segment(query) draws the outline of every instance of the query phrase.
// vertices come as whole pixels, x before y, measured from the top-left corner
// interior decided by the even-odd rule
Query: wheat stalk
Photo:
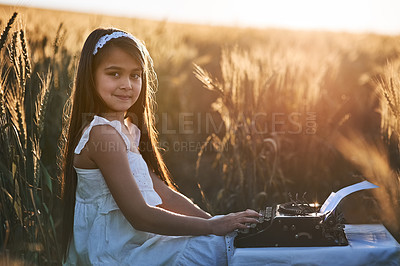
[[[381,75],[375,79],[375,83],[377,86],[377,92],[380,97],[381,101],[380,112],[382,117],[381,128],[382,132],[390,138],[392,132],[400,133],[400,124],[398,120],[400,116],[400,92],[399,94],[400,86],[400,80],[399,76],[400,64],[400,60],[395,61],[388,61],[382,71]]]
[[[53,55],[55,56],[58,52],[64,38],[64,32],[62,32],[63,30],[63,23],[60,23],[58,28],[57,31],[55,39],[53,45]]]
[[[0,52],[4,46],[5,43],[10,29],[11,29],[12,24],[13,24],[18,13],[16,12],[14,12],[10,19],[8,21],[7,25],[3,31],[0,37]]]
[[[28,79],[30,77],[31,71],[31,65],[29,57],[27,48],[27,44],[25,34],[23,29],[21,29],[20,32],[20,39],[22,51],[24,61],[25,69],[25,75]]]
[[[367,179],[381,188],[372,191],[379,203],[381,214],[381,218],[394,232],[398,232],[400,229],[400,175],[391,169],[388,156],[387,155],[387,151],[381,143],[372,144],[362,137],[357,133],[353,132],[348,134],[348,137],[340,136],[337,140],[336,144],[341,153],[351,162],[356,165]]]
[[[40,89],[35,102],[35,123],[37,128],[38,138],[40,138],[42,134],[44,128],[45,122],[46,109],[49,96],[50,92],[50,84],[52,75],[51,74],[50,69],[47,73],[46,77],[43,77],[39,76],[40,82]]]
[[[8,67],[7,70],[5,72],[3,77],[1,77],[0,82],[0,108],[1,120],[3,120],[5,118],[6,112],[6,101],[5,103],[6,97],[6,90],[5,92],[6,87],[5,87],[8,75],[9,75],[10,70]],[[1,65],[2,65],[1,70],[3,67],[4,62],[2,60]],[[5,121],[0,121],[1,123],[5,123],[3,122]]]
[[[8,54],[11,62],[15,70],[17,71],[16,76],[19,77],[18,68],[15,67],[19,65],[17,54],[17,47],[16,49],[17,41],[18,31],[15,31],[12,36],[12,40],[7,48],[8,48]]]

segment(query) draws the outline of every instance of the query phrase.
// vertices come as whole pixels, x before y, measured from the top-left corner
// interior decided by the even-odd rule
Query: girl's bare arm
[[[212,216],[197,206],[192,201],[182,194],[178,192],[173,190],[169,187],[153,172],[149,171],[152,178],[153,183],[155,191],[161,196],[163,203],[159,206],[165,209],[176,213],[208,219],[212,217]]]
[[[123,214],[135,229],[166,235],[204,235],[209,234],[224,235],[238,228],[246,228],[245,223],[256,223],[257,212],[250,210],[226,215],[216,219],[206,219],[201,217],[189,216],[172,212],[162,208],[150,206],[145,202],[132,174],[130,168],[127,156],[126,146],[119,134],[115,130],[115,134],[110,134],[110,126],[106,125],[102,126],[96,126],[91,130],[87,153],[90,159],[98,166],[102,173],[113,197]]]

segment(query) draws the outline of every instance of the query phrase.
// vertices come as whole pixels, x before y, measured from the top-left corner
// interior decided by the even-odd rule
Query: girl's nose
[[[132,82],[129,77],[128,78],[124,78],[120,87],[122,89],[132,89]]]

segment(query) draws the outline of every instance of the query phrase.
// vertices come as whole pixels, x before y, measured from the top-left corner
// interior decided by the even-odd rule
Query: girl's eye
[[[109,74],[109,75],[116,78],[120,77],[120,74],[117,72],[112,72],[110,73]]]
[[[134,74],[130,76],[134,79],[140,79],[141,77],[141,75],[139,74]]]

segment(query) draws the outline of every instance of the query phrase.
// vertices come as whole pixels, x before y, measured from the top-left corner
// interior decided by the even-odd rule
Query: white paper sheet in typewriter
[[[332,192],[328,198],[326,200],[320,209],[320,213],[328,214],[334,210],[342,199],[350,194],[355,192],[358,191],[368,189],[377,188],[379,187],[367,181],[362,181],[362,182],[343,188],[336,192]]]

